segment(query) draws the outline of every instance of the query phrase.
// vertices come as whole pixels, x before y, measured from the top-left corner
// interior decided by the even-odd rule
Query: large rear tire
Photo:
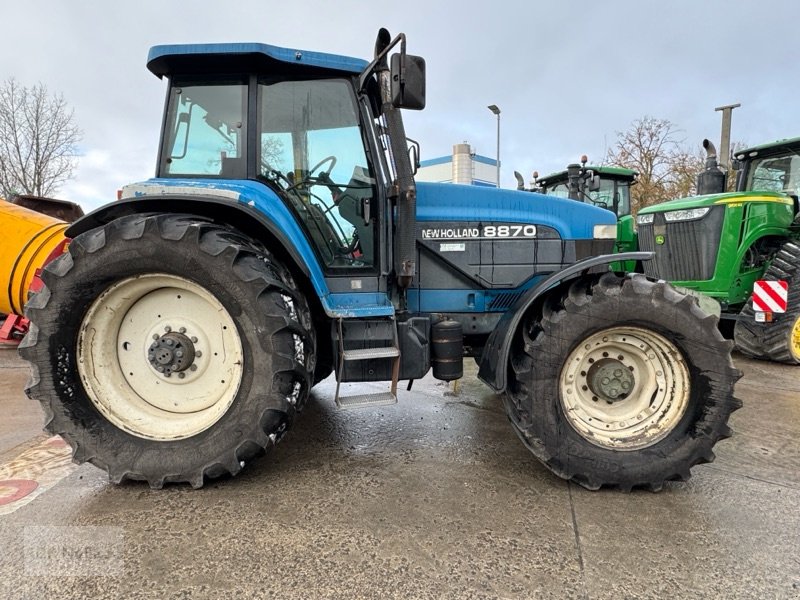
[[[74,238],[67,254],[47,266],[42,276],[46,287],[30,301],[26,311],[33,325],[20,347],[20,355],[31,363],[33,373],[26,392],[43,404],[47,431],[62,436],[72,447],[75,462],[89,462],[107,471],[112,481],[145,480],[156,489],[168,482],[188,482],[200,488],[205,478],[238,473],[249,459],[264,452],[284,435],[305,403],[314,370],[315,338],[308,306],[286,269],[260,244],[229,228],[189,215],[162,214],[124,217]]]
[[[756,323],[751,297],[741,311],[734,329],[734,339],[736,346],[742,353],[757,359],[790,364],[800,365],[800,245],[796,242],[786,242],[775,256],[770,266],[765,272],[763,279],[772,281],[785,280],[789,283],[787,313],[774,313],[775,321],[771,323]]]
[[[541,312],[524,322],[512,348],[511,377],[505,405],[510,419],[523,443],[555,474],[593,490],[607,485],[625,490],[641,487],[659,491],[665,481],[688,478],[693,465],[714,460],[712,448],[717,441],[730,435],[728,416],[742,404],[733,397],[734,382],[740,377],[730,358],[731,343],[723,340],[716,327],[717,319],[701,310],[693,297],[682,295],[665,283],[655,283],[640,275],[622,278],[610,273],[580,280],[549,295]]]

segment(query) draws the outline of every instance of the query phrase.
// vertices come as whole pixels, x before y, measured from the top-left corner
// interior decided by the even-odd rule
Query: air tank
[[[452,320],[444,320],[436,323],[432,326],[432,337],[431,344],[433,375],[437,380],[452,381],[463,377],[463,339],[462,326],[459,322]]]
[[[64,239],[64,232],[68,225],[64,221],[0,200],[0,279],[0,313],[11,313],[22,314],[30,285],[37,269],[43,266],[46,260]]]

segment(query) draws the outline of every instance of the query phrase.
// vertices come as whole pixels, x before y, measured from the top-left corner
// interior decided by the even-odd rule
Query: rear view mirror
[[[590,176],[588,182],[588,191],[592,192],[596,192],[600,191],[601,184],[601,180],[600,175],[597,175],[590,172]]]
[[[391,90],[392,102],[395,107],[416,110],[422,110],[425,106],[425,60],[421,57],[402,53],[391,55]]]

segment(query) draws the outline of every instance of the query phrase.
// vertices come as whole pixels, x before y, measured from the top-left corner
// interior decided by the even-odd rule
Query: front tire
[[[510,419],[523,443],[555,474],[593,490],[606,485],[626,490],[638,487],[659,490],[665,481],[688,478],[693,465],[714,460],[712,448],[718,440],[729,436],[728,416],[742,404],[733,397],[733,386],[739,375],[730,358],[731,343],[723,340],[716,327],[716,318],[700,310],[695,299],[678,293],[666,283],[655,283],[638,274],[624,278],[609,273],[602,276],[582,279],[550,294],[540,314],[528,317],[512,346],[511,377],[505,405]]]
[[[20,354],[32,364],[32,377],[25,392],[43,404],[47,431],[62,436],[72,447],[75,462],[89,462],[107,471],[115,484],[125,479],[146,480],[155,489],[167,482],[188,482],[200,488],[205,478],[238,473],[249,459],[265,451],[285,434],[306,401],[314,370],[315,340],[309,309],[287,270],[262,246],[232,229],[190,215],[161,215],[127,216],[74,238],[67,254],[47,266],[42,276],[46,286],[26,307],[33,326],[20,347]]]

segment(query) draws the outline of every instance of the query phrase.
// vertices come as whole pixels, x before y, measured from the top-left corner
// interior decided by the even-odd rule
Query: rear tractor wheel
[[[510,418],[524,444],[555,474],[593,490],[607,485],[627,490],[637,487],[659,490],[667,480],[688,479],[692,466],[715,459],[712,448],[719,439],[729,437],[728,416],[742,404],[733,397],[733,386],[739,375],[730,358],[731,343],[724,340],[716,328],[716,318],[700,310],[695,299],[681,294],[666,284],[653,282],[640,275],[623,278],[610,274],[577,281],[547,298],[542,314],[528,318],[512,349],[511,380],[505,404]]]
[[[186,215],[128,216],[77,237],[69,247],[69,254],[50,264],[43,275],[46,287],[26,308],[33,325],[19,353],[33,365],[33,375],[26,392],[42,402],[47,418],[46,429],[70,442],[76,462],[90,462],[107,471],[113,482],[138,478],[157,488],[168,482],[188,482],[199,488],[206,477],[238,473],[248,460],[276,443],[291,425],[306,399],[314,367],[314,336],[307,304],[294,288],[290,274],[259,244],[228,228]]]

